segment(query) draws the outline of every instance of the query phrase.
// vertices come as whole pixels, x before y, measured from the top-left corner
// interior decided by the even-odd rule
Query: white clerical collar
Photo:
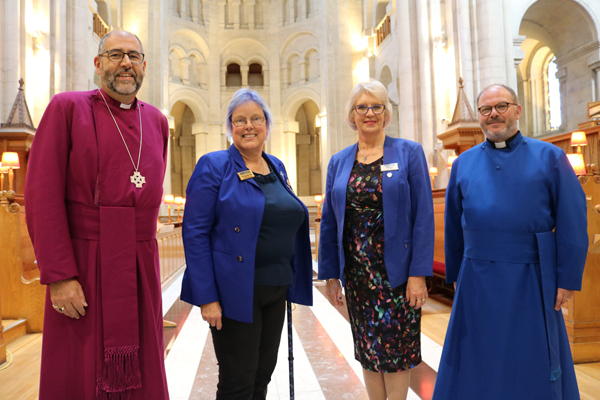
[[[123,103],[120,104],[120,108],[126,109],[130,109],[132,107],[133,103],[133,101],[131,104],[127,104]]]

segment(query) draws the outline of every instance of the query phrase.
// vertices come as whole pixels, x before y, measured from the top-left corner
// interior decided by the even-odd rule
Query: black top
[[[265,197],[265,207],[256,248],[255,263],[255,284],[271,286],[287,285],[291,283],[293,278],[293,273],[291,262],[295,253],[296,235],[305,218],[304,209],[297,199],[290,194],[272,170],[268,175],[255,174],[254,180],[261,188]]]

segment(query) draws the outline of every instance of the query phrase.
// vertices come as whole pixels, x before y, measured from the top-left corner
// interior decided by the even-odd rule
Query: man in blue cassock
[[[487,140],[462,154],[454,162],[446,194],[445,241],[446,281],[456,283],[456,292],[433,397],[434,400],[570,400],[580,398],[561,307],[580,289],[588,244],[585,195],[563,150],[551,144],[522,136],[517,126],[521,110],[515,91],[503,85],[492,85],[482,91],[477,100],[479,121]]]

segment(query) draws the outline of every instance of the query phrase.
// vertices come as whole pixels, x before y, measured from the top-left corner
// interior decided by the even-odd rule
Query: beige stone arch
[[[168,40],[170,44],[174,43],[178,43],[176,39],[180,36],[188,39],[195,44],[188,47],[193,48],[197,47],[202,54],[204,55],[205,59],[208,59],[210,55],[210,50],[204,39],[197,33],[189,29],[181,29],[172,33]]]
[[[517,29],[515,43],[522,43],[520,48],[525,54],[517,70],[517,89],[523,110],[519,127],[525,135],[537,135],[547,133],[544,100],[542,94],[546,90],[545,85],[547,81],[543,75],[551,53],[555,56],[558,69],[556,76],[560,81],[561,127],[553,132],[557,134],[575,130],[578,124],[586,120],[586,111],[588,102],[600,99],[600,47],[598,43],[598,17],[590,10],[589,1],[571,0],[539,0],[524,2],[522,6],[513,11],[512,18]]]
[[[382,83],[386,88],[388,93],[388,97],[392,106],[392,119],[389,125],[385,129],[386,135],[396,138],[400,138],[399,109],[399,96],[396,78],[393,71],[397,71],[397,69],[393,68],[386,64],[382,64],[376,76],[378,81]]]
[[[199,159],[202,155],[208,152],[208,139],[209,129],[208,125],[209,107],[197,89],[178,86],[178,88],[170,93],[169,100],[169,109],[170,111],[177,102],[183,102],[190,110],[193,116],[194,122],[190,129],[195,139],[195,160]]]
[[[320,58],[319,47],[315,45],[310,46],[304,50],[303,56],[305,64],[305,78],[307,83],[311,83],[317,81],[320,77]]]
[[[600,41],[600,16],[596,14],[589,4],[591,0],[552,0],[552,3],[557,4],[574,3],[573,5],[579,6],[584,12],[582,15],[586,21],[581,22],[591,23],[596,34],[596,39]],[[518,23],[512,24],[513,30],[513,37],[519,36],[520,27],[519,22],[523,22],[524,17],[530,7],[539,2],[543,4],[546,1],[536,0],[525,0],[517,3],[517,7],[512,7],[512,20]],[[554,8],[548,8],[551,10],[556,10],[555,6]]]
[[[182,61],[186,59],[186,53],[185,49],[181,46],[177,45],[172,45],[169,49],[169,73],[170,81],[173,82],[179,83],[183,82],[185,74],[184,65],[182,65]]]
[[[323,161],[321,128],[316,127],[315,121],[321,110],[320,97],[316,91],[309,88],[303,88],[295,91],[282,105],[283,130],[283,137],[278,141],[282,146],[281,150],[291,183],[299,196],[311,196],[318,193],[322,193],[324,186],[322,182],[323,173],[322,169]]]
[[[319,39],[313,32],[306,30],[300,30],[288,36],[281,46],[280,51],[280,55],[281,59],[285,59],[286,52],[290,47],[291,44],[299,38],[306,36],[314,39],[316,43],[320,43]]]

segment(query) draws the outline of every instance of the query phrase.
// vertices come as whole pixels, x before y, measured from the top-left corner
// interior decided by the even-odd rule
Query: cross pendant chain
[[[135,184],[136,188],[142,188],[142,185],[146,183],[145,177],[140,174],[141,173],[137,171],[136,170],[130,178],[131,183]]]

